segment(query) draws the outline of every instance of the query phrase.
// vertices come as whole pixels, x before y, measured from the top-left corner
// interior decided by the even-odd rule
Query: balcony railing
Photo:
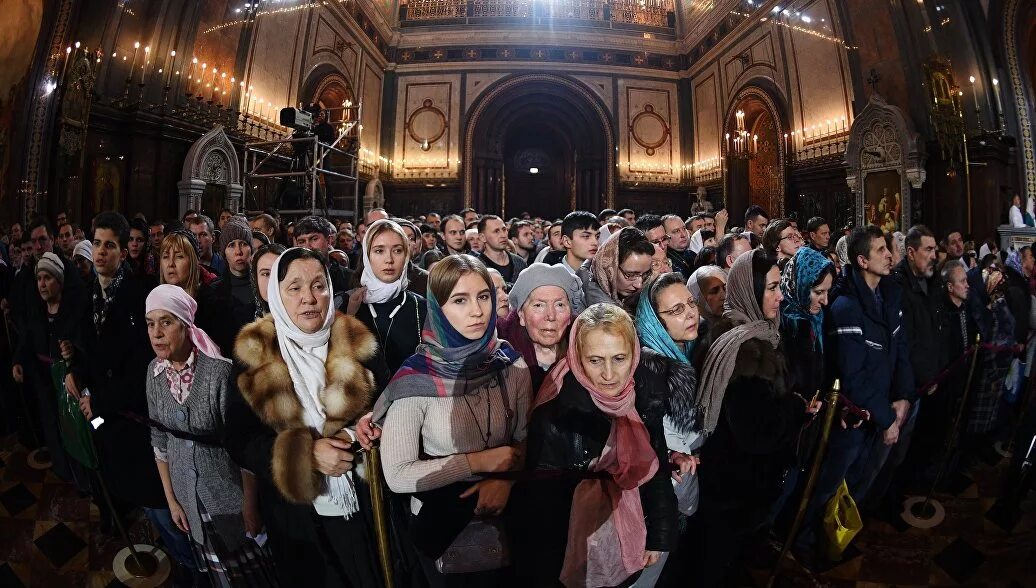
[[[453,20],[462,19],[525,19],[539,18],[605,22],[671,28],[675,26],[673,0],[411,0],[401,7],[401,18],[404,22]]]

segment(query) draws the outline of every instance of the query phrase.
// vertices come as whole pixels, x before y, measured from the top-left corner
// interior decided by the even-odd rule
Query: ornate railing
[[[404,21],[446,20],[476,18],[544,18],[610,22],[660,27],[673,27],[674,0],[411,0],[405,6],[402,16]]]

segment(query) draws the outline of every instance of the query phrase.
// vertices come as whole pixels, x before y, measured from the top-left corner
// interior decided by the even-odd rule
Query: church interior
[[[191,208],[216,218],[222,208],[252,214],[266,210],[357,219],[375,206],[406,217],[471,208],[507,219],[524,214],[553,220],[575,210],[629,209],[662,214],[726,209],[734,220],[758,204],[773,218],[827,218],[832,230],[872,223],[892,233],[922,222],[941,235],[955,229],[978,244],[1007,222],[1011,197],[1036,198],[1036,153],[1032,144],[1036,112],[1036,3],[1017,0],[20,0],[0,4],[0,226],[60,212],[85,221],[104,209],[173,220]],[[1036,586],[1036,513],[1007,522],[993,516],[1005,462],[990,461],[943,499],[947,520],[936,529],[916,529],[893,517],[870,525],[842,563],[801,582],[837,586],[945,585]],[[0,449],[0,530],[0,566],[0,585],[119,585],[109,569],[114,545],[99,545],[89,502],[48,474],[31,469],[24,450],[8,443]],[[766,585],[766,564],[745,574],[745,585]],[[315,113],[328,134],[314,140],[306,117]]]

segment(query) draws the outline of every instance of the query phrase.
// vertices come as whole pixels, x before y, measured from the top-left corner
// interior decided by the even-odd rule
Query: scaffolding
[[[263,141],[246,142],[244,155],[245,191],[243,203],[247,203],[250,194],[258,210],[258,199],[254,193],[255,180],[275,180],[279,182],[276,201],[266,205],[276,207],[282,215],[291,216],[321,215],[327,217],[357,217],[362,208],[359,189],[360,180],[359,141],[359,104],[329,110],[343,110],[349,114],[355,113],[355,118],[329,123],[339,127],[336,139],[330,144],[320,141],[317,136],[310,134]],[[292,194],[303,193],[302,201],[288,203],[288,208],[282,208],[281,198],[289,189]],[[302,182],[286,188],[286,181]]]

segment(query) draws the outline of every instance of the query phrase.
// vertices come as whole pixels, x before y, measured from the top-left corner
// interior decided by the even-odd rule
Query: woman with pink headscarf
[[[263,586],[274,584],[266,555],[259,542],[262,528],[259,517],[254,476],[236,465],[221,444],[231,385],[232,365],[208,335],[193,323],[198,304],[182,287],[163,283],[147,296],[145,318],[150,341],[156,356],[148,368],[146,386],[152,445],[173,523],[191,538],[199,573],[209,573],[213,585],[236,585]]]

